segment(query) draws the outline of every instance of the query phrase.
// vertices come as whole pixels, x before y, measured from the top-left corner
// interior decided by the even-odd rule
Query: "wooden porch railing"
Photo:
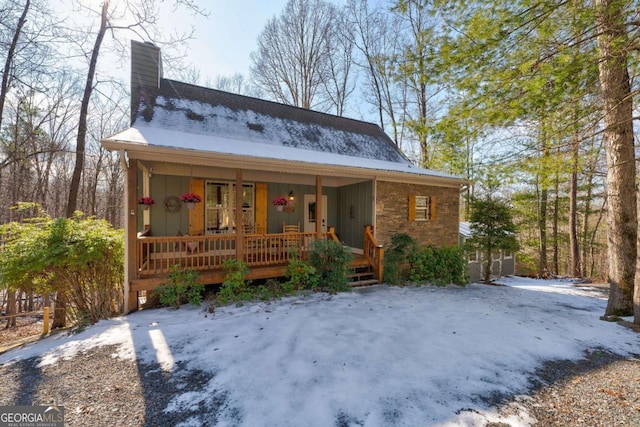
[[[236,234],[216,234],[218,235],[195,236],[137,237],[137,264],[139,275],[144,276],[164,275],[170,272],[172,267],[177,265],[183,268],[190,268],[196,270],[212,270],[221,269],[225,259],[236,259]],[[296,251],[298,256],[305,258],[310,249],[311,242],[317,239],[318,235],[314,232],[308,233],[299,233],[249,234],[243,235],[243,261],[250,267],[279,265],[288,263]],[[338,240],[332,227],[322,238]]]
[[[367,259],[374,270],[377,279],[381,284],[383,281],[383,263],[384,251],[382,245],[378,245],[373,234],[373,228],[370,224],[364,227],[364,235],[363,239],[364,243],[363,254]]]
[[[218,235],[196,236],[137,237],[137,255],[138,271],[140,275],[168,274],[174,265],[178,265],[183,268],[191,268],[197,270],[203,270],[221,267],[226,259],[235,258],[235,235],[220,234]]]

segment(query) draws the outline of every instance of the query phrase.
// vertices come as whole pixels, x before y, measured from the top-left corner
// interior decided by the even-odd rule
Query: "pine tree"
[[[486,196],[473,199],[471,205],[471,228],[473,236],[465,242],[470,250],[479,251],[483,253],[484,271],[484,280],[486,284],[490,282],[493,254],[499,251],[511,252],[517,250],[518,244],[515,234],[516,229],[514,224],[510,207],[506,202],[487,195]]]

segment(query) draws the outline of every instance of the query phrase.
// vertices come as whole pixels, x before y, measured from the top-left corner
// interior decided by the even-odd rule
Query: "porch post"
[[[315,207],[316,229],[316,233],[319,239],[322,237],[322,211],[323,213],[322,204],[322,177],[316,174],[316,200]]]
[[[125,212],[126,216],[125,223],[125,272],[124,295],[124,312],[129,313],[138,309],[138,297],[136,292],[131,292],[131,281],[137,278],[138,261],[137,258],[137,181],[138,161],[134,159],[130,159],[126,172],[125,197]]]
[[[242,170],[239,168],[236,169],[236,206],[235,210],[236,214],[235,216],[236,232],[236,260],[240,261],[244,261],[244,249],[243,245],[244,241],[243,236],[244,231],[243,226],[243,214],[242,210],[243,206],[243,185]]]

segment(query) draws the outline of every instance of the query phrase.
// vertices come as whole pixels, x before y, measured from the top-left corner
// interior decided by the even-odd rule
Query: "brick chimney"
[[[143,88],[154,89],[160,88],[160,80],[162,77],[162,65],[160,48],[148,42],[139,42],[131,39],[131,125],[133,123],[140,99],[140,92]]]

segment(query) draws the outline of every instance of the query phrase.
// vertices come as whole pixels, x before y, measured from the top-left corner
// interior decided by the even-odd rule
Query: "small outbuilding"
[[[514,252],[506,252],[501,250],[494,253],[492,263],[492,279],[504,276],[516,274],[516,258]],[[471,282],[480,281],[484,279],[484,270],[486,267],[486,263],[484,260],[484,254],[477,251],[468,254],[468,268],[469,278]],[[459,244],[464,245],[465,241],[473,236],[470,222],[459,222]]]

